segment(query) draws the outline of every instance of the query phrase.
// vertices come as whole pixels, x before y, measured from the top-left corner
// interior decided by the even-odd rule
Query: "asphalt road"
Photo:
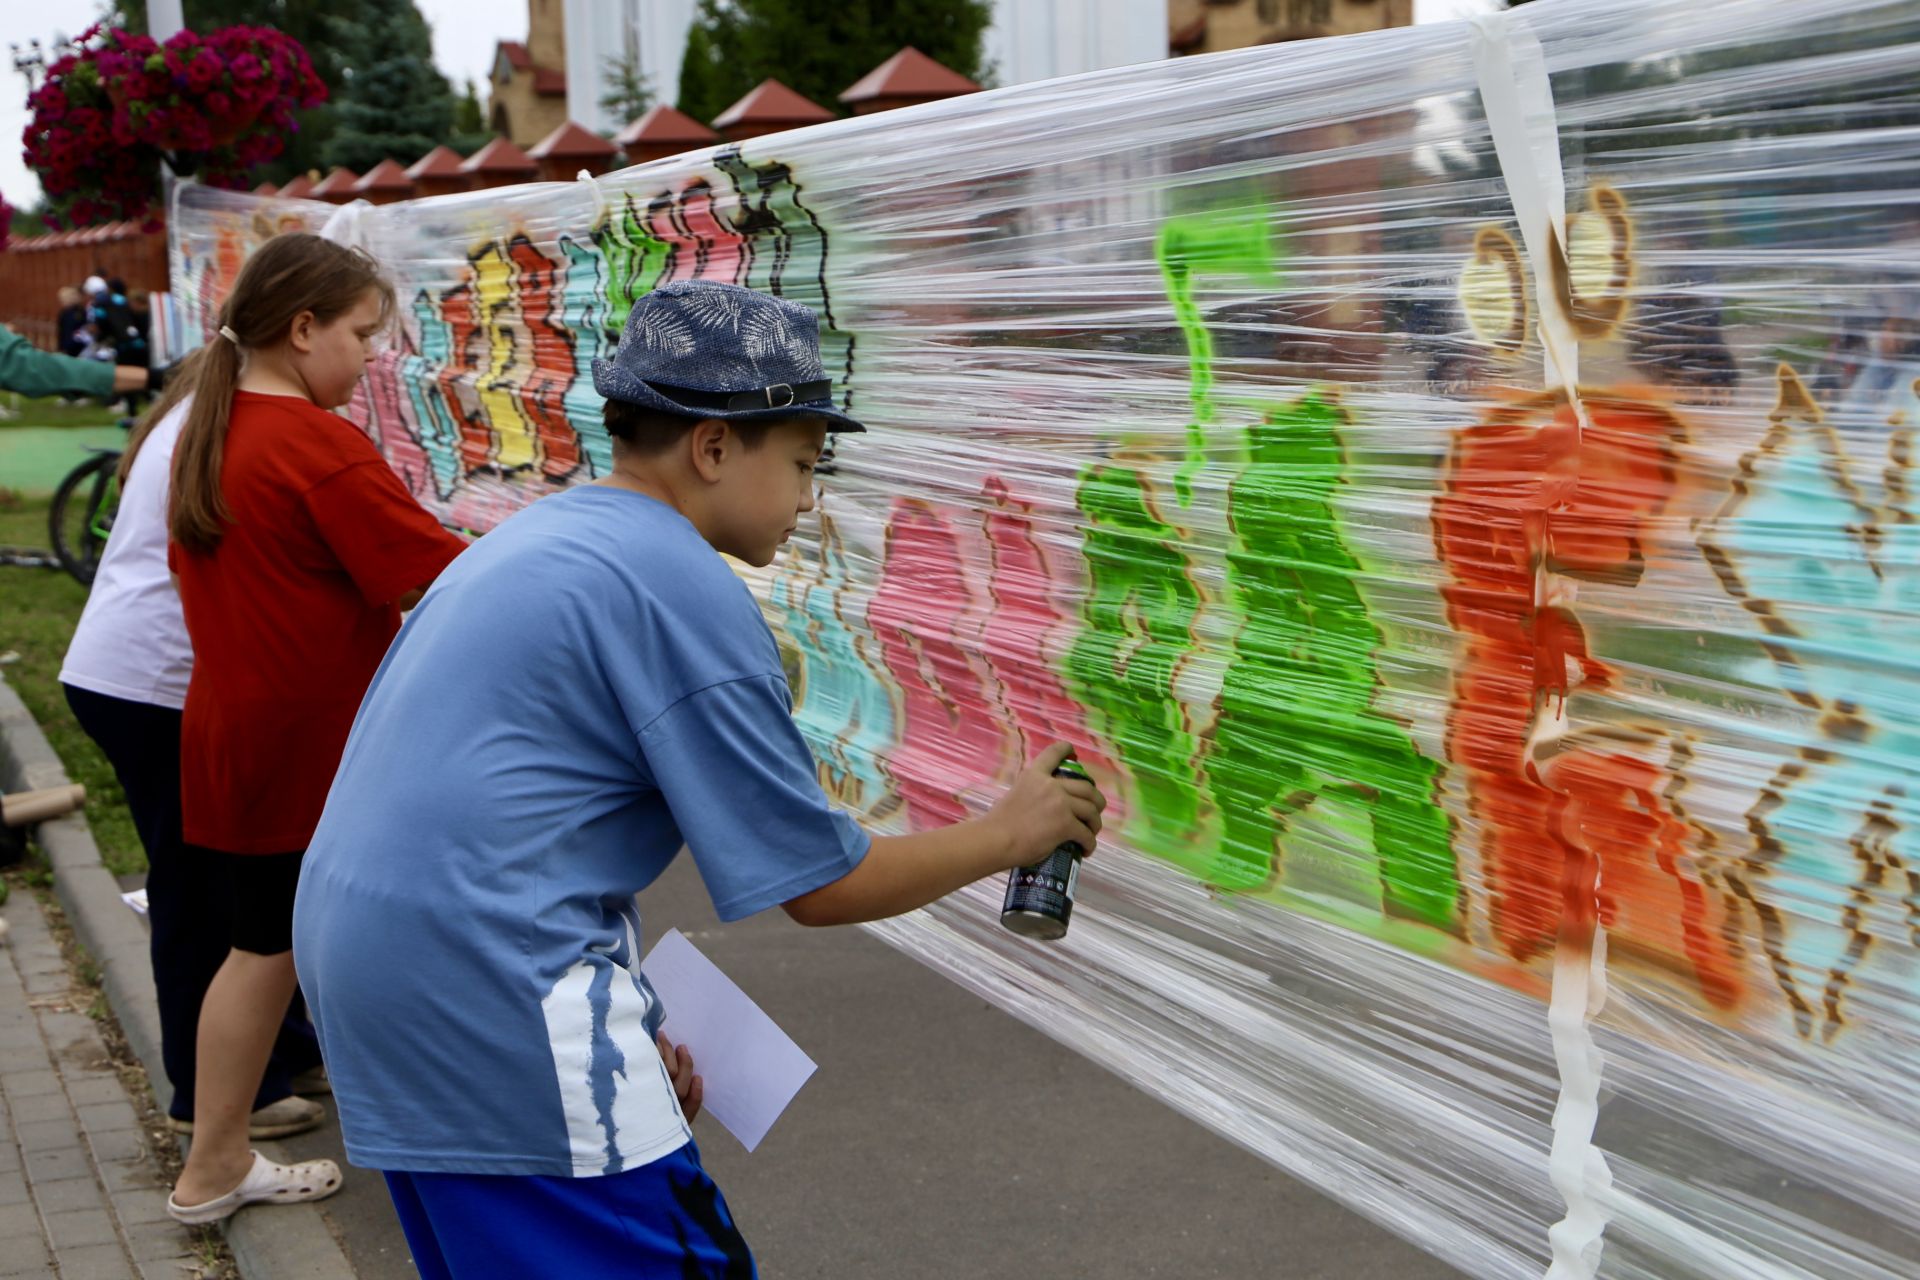
[[[776,911],[724,928],[715,920],[690,860],[684,858],[641,898],[649,943],[670,926],[680,928],[778,1021],[819,1064],[819,1070],[756,1152],[748,1154],[709,1117],[695,1125],[705,1162],[723,1189],[767,1280],[881,1280],[981,1276],[1306,1280],[1457,1280],[1460,1273],[1232,1145],[857,929],[804,930]],[[330,1217],[362,1277],[378,1280],[415,1275],[377,1173],[349,1170],[347,1189],[328,1203]],[[287,1144],[302,1158],[339,1153],[337,1128],[332,1124]]]

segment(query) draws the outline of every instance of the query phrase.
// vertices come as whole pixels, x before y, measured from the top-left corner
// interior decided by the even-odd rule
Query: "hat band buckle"
[[[799,384],[777,383],[767,387],[735,392],[727,391],[713,392],[650,379],[640,378],[644,385],[689,410],[707,409],[732,412],[758,411],[787,408],[803,403],[827,399],[831,393],[831,381],[825,379]]]

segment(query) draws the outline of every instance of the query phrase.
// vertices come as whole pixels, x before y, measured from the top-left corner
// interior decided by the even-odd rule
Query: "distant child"
[[[1091,784],[1052,778],[1066,746],[1041,752],[987,817],[915,835],[874,837],[828,803],[795,722],[776,643],[751,594],[721,555],[765,567],[814,503],[814,471],[829,432],[864,429],[835,405],[820,360],[816,317],[808,308],[732,285],[682,281],[638,300],[614,357],[593,366],[615,452],[611,476],[543,499],[485,536],[442,576],[403,629],[364,703],[302,875],[295,922],[296,961],[329,1064],[350,1159],[383,1170],[422,1277],[563,1276],[751,1277],[753,1258],[693,1145],[687,1117],[699,1099],[686,1052],[655,1044],[664,1012],[641,970],[641,924],[634,900],[686,846],[726,922],[778,906],[803,925],[845,924],[909,912],[982,877],[1040,859],[1065,840],[1093,847],[1104,802]]]
[[[57,317],[57,351],[63,355],[76,356],[85,348],[87,341],[79,332],[87,322],[87,309],[83,295],[77,287],[63,285],[58,291],[59,311]]]
[[[225,887],[232,917],[231,951],[206,993],[199,1024],[192,1148],[167,1208],[182,1223],[215,1222],[247,1204],[318,1199],[339,1189],[340,1170],[326,1159],[283,1167],[248,1149],[248,1118],[274,1038],[296,987],[290,929],[297,876],[360,700],[399,626],[399,615],[465,546],[418,506],[366,436],[330,410],[347,402],[393,312],[393,291],[369,256],[309,234],[288,234],[269,240],[246,262],[222,310],[218,335],[185,372],[193,398],[175,449],[171,491],[169,564],[176,578],[194,658],[182,719],[181,790],[184,838]]]

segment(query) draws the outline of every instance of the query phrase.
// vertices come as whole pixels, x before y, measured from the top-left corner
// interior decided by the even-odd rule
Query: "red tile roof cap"
[[[326,196],[351,193],[360,176],[345,167],[337,166],[314,187],[310,194],[314,196]]]
[[[622,148],[641,145],[703,145],[717,140],[718,136],[713,130],[669,105],[657,103],[617,135],[615,140]]]
[[[534,72],[534,87],[536,94],[543,96],[565,96],[567,92],[567,79],[564,71],[541,67],[535,67]]]
[[[526,70],[533,65],[529,51],[523,42],[515,41],[498,41],[497,52],[505,55],[510,65],[516,70]]]
[[[569,119],[529,149],[527,154],[537,160],[549,158],[602,158],[614,155],[618,149],[614,144]]]
[[[460,171],[466,173],[525,173],[530,175],[538,171],[538,165],[526,152],[504,136],[497,136],[461,164]]]
[[[388,157],[371,169],[355,184],[354,190],[358,193],[381,191],[410,192],[413,184],[405,169],[392,159]]]
[[[715,128],[724,129],[741,123],[803,125],[835,119],[834,113],[806,98],[776,79],[768,78],[712,121]]]
[[[309,175],[303,173],[297,175],[281,188],[278,193],[279,197],[289,199],[311,197],[315,184]]]
[[[927,98],[955,96],[980,90],[980,85],[909,45],[902,49],[838,96],[841,102],[851,103],[894,97]]]
[[[462,158],[452,148],[440,144],[405,170],[405,176],[416,181],[425,177],[441,177],[457,175],[462,172]]]

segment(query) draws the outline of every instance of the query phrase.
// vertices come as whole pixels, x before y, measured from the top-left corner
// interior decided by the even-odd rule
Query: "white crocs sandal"
[[[250,1203],[285,1204],[325,1199],[339,1190],[342,1180],[338,1165],[328,1158],[287,1165],[277,1164],[255,1151],[251,1168],[238,1186],[227,1194],[199,1204],[182,1207],[170,1194],[166,1210],[174,1220],[189,1225],[202,1225],[222,1221]]]

